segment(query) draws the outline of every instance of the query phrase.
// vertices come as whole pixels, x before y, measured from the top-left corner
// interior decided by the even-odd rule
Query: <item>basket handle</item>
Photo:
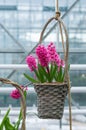
[[[68,53],[69,49],[68,38],[68,34],[65,26],[63,22],[60,17],[60,12],[56,12],[56,16],[49,19],[45,25],[44,26],[42,31],[40,35],[39,42],[40,45],[42,42],[43,36],[48,25],[54,20],[56,20],[58,22],[60,30],[61,37],[63,50],[64,54],[65,67],[64,71],[65,71],[64,81],[68,82],[67,81],[68,75]],[[62,28],[63,28],[65,34],[66,42],[65,40],[66,45],[64,47],[64,41]]]
[[[22,117],[23,118],[22,121],[21,130],[26,130],[25,124],[26,114],[26,103],[25,99],[22,88],[21,89],[20,85],[15,82],[12,81],[8,79],[2,78],[0,78],[0,82],[7,84],[11,84],[13,86],[20,92],[21,98],[21,103]]]

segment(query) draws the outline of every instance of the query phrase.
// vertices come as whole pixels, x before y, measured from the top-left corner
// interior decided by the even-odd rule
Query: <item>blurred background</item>
[[[62,127],[67,130],[68,122],[68,102],[66,98],[65,105],[65,110],[67,110],[64,115],[63,120],[59,121],[55,120],[42,120],[37,118],[34,114],[34,112],[36,112],[37,101],[37,97],[32,84],[30,84],[28,80],[24,77],[23,73],[28,72],[26,73],[30,74],[29,70],[26,66],[25,59],[28,54],[33,54],[33,56],[35,51],[34,49],[38,42],[39,40],[41,30],[42,31],[43,27],[49,18],[53,17],[55,14],[55,0],[0,0],[0,77],[7,78],[17,82],[22,85],[27,85],[28,87],[27,104],[27,111],[31,112],[33,114],[27,115],[29,124],[28,128],[30,128],[30,130],[36,130],[36,126],[38,130],[51,130],[62,129]],[[68,32],[69,40],[69,54],[70,72],[72,99],[73,120],[74,122],[73,129],[77,129],[84,130],[84,128],[86,121],[86,1],[84,0],[63,0],[61,1],[59,0],[59,9],[61,13],[61,17],[63,20],[66,26]],[[0,107],[2,111],[1,117],[2,117],[6,109],[10,106],[14,111],[13,111],[12,116],[16,117],[18,113],[20,105],[19,100],[15,100],[11,99],[9,95],[11,91],[12,90],[13,90],[12,86],[8,85],[0,84]],[[42,43],[46,45],[51,42],[51,41],[55,43],[57,49],[57,53],[58,51],[62,57],[63,56],[63,52],[61,43],[61,39],[59,33],[58,23],[55,22],[57,21],[53,21],[48,27],[45,34],[43,38],[43,42]],[[83,126],[83,128],[81,127],[79,126]],[[35,123],[35,128],[34,126]]]

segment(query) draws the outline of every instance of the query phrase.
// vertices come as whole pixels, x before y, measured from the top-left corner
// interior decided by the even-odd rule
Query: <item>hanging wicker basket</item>
[[[49,83],[51,84],[35,84],[35,89],[37,93],[38,107],[38,116],[41,118],[48,119],[46,118],[57,119],[61,119],[63,115],[64,105],[65,98],[67,94],[68,90],[68,87],[66,83],[60,84],[56,85],[58,84],[53,84]]]
[[[0,78],[0,82],[4,83],[5,84],[10,84],[16,88],[20,93],[21,97],[21,106],[22,118],[22,122],[20,130],[26,130],[25,120],[26,118],[26,103],[24,95],[23,90],[20,86],[20,85],[15,82],[12,81],[8,79]]]
[[[44,33],[49,23],[54,20],[57,20],[58,24],[60,28],[61,37],[62,41],[63,50],[64,54],[65,68],[64,72],[65,70],[64,82],[62,83],[42,83],[34,84],[35,91],[37,92],[37,100],[38,112],[38,116],[41,118],[48,119],[46,118],[55,119],[61,119],[63,115],[64,107],[65,98],[68,92],[68,77],[69,79],[68,74],[68,37],[66,29],[64,24],[60,18],[60,14],[61,13],[57,12],[55,17],[50,18],[46,24],[45,25],[41,33],[40,37],[39,44],[41,44]],[[65,42],[66,44],[64,45],[63,31],[64,29],[64,32],[66,40]]]

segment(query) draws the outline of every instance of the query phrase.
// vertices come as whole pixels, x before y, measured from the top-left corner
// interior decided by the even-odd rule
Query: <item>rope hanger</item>
[[[68,84],[68,97],[69,111],[69,118],[70,130],[72,130],[72,119],[71,104],[71,99],[70,86],[71,86],[70,83],[70,79],[68,71],[68,53],[69,49],[68,34],[66,28],[63,22],[60,17],[61,13],[60,13],[58,4],[58,0],[55,0],[55,16],[49,19],[45,25],[41,33],[39,41],[39,45],[42,41],[42,38],[44,33],[46,29],[49,24],[50,23],[54,20],[56,20],[58,23],[60,31],[62,43],[63,50],[64,54],[65,67],[65,71],[64,82],[65,80]],[[66,38],[66,42],[65,43],[66,43],[66,47],[65,48],[64,43],[63,31],[64,29],[64,33]]]
[[[69,73],[67,79],[68,77],[68,88],[69,86],[68,91],[68,96],[69,110],[69,116],[70,126],[70,130],[72,130],[72,118],[71,105],[71,99],[70,86],[70,82]],[[58,5],[58,0],[55,0],[55,4],[56,18],[58,19],[60,17],[60,13]],[[61,23],[59,21],[60,30],[62,41],[63,48],[64,54],[65,55],[64,42],[62,30]]]

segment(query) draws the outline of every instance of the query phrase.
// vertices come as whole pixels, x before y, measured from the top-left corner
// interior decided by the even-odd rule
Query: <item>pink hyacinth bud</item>
[[[31,55],[30,55],[26,57],[26,62],[31,71],[34,71],[37,67],[36,63],[36,59]]]
[[[47,48],[42,45],[38,45],[37,49],[36,47],[36,52],[38,59],[40,63],[43,67],[47,67],[49,63],[49,57]]]

